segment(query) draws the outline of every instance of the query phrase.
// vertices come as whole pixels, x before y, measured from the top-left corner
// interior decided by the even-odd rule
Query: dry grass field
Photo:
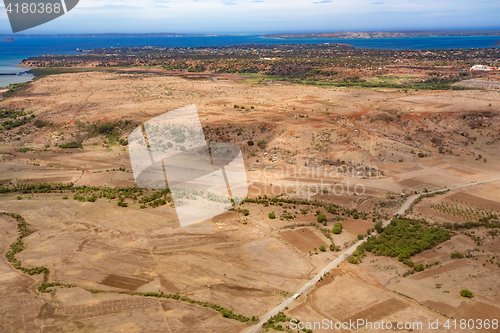
[[[0,193],[0,212],[20,214],[34,232],[23,239],[24,249],[14,256],[27,268],[45,266],[50,273],[29,275],[15,269],[5,256],[18,236],[15,218],[0,215],[0,296],[0,332],[244,332],[269,310],[294,293],[330,261],[385,218],[393,215],[410,194],[500,178],[500,94],[495,85],[484,85],[482,90],[446,91],[406,91],[376,88],[325,88],[301,85],[257,83],[241,75],[230,75],[220,80],[186,78],[178,76],[94,72],[54,75],[39,79],[9,98],[0,101],[0,110],[12,109],[35,115],[27,125],[3,131],[0,142],[0,184],[73,183],[75,187],[129,188],[135,185],[127,147],[121,143],[135,127],[156,116],[195,103],[208,141],[236,142],[242,149],[249,182],[249,201],[215,218],[181,229],[172,203],[143,210],[139,201],[127,198],[128,207],[117,207],[117,200],[99,197],[95,202],[74,200],[74,192],[30,193]],[[408,267],[396,259],[368,254],[360,265],[343,264],[291,304],[285,315],[303,321],[365,319],[376,321],[445,321],[447,316],[459,319],[499,319],[500,307],[500,243],[491,230],[479,227],[470,229],[452,229],[452,239],[410,258],[416,263],[429,266],[425,270],[403,278]],[[421,200],[408,211],[408,217],[425,218],[431,224],[477,222],[487,212],[500,213],[500,181],[455,190]],[[201,306],[207,302],[248,318],[240,322],[209,306]],[[102,124],[113,124],[116,134],[95,132]],[[37,290],[41,283],[62,283],[42,293]],[[59,148],[60,144],[82,142],[83,148]],[[466,254],[469,249],[472,256],[451,260],[450,253]],[[460,297],[460,289],[472,290],[474,298]],[[340,235],[330,232],[337,222],[344,226]],[[182,300],[148,295],[179,295]],[[275,198],[297,200],[293,202],[271,202]],[[326,215],[325,223],[317,223],[320,214]],[[329,251],[332,241],[341,251]]]

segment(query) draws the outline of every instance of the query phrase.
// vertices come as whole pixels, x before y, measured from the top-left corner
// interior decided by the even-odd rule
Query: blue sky
[[[341,31],[410,30],[500,29],[500,0],[473,1],[469,0],[306,0],[173,0],[168,1],[156,0],[80,0],[78,6],[62,17],[38,27],[27,30],[21,33],[35,34],[40,33],[88,33],[121,32],[139,33],[156,32],[201,33],[329,32]],[[11,33],[10,27],[4,5],[0,9],[0,33]]]

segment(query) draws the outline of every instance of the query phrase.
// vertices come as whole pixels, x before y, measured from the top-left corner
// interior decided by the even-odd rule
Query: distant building
[[[482,65],[475,65],[470,68],[470,71],[499,71],[500,69],[500,68],[493,67]]]

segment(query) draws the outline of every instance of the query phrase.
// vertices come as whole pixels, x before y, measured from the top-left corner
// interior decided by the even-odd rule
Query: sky
[[[162,32],[210,34],[215,33],[276,33],[299,32],[378,31],[425,30],[462,30],[467,29],[490,30],[500,30],[500,0],[494,0],[313,0],[133,0],[80,0],[79,4],[64,16],[39,26],[20,33],[29,34],[112,33],[149,33]],[[0,8],[0,33],[12,33],[5,8],[2,4]]]

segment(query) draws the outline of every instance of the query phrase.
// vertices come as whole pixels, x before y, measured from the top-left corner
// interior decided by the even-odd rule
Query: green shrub
[[[408,266],[413,268],[414,266],[414,265],[413,261],[406,259],[404,259],[403,261],[403,265],[404,264]]]
[[[418,272],[426,270],[425,269],[423,265],[424,264],[417,264],[414,268],[414,270]]]
[[[116,125],[112,123],[104,123],[106,124],[101,124],[98,128],[98,132],[101,134],[107,134],[111,133],[114,129]]]
[[[341,223],[336,223],[333,228],[332,231],[335,234],[341,234],[343,229],[343,227]]]
[[[250,213],[247,209],[243,209],[243,210],[242,212],[244,216],[248,216]]]
[[[275,219],[275,217],[276,217],[274,212],[272,212],[268,214],[269,219]]]
[[[354,256],[350,256],[348,259],[348,262],[352,264],[358,264],[359,262],[358,258]]]
[[[473,297],[473,293],[470,291],[466,289],[464,289],[460,291],[460,295],[463,297],[471,298]]]
[[[319,249],[320,251],[325,252],[326,250],[326,249],[325,245],[320,245]]]
[[[326,216],[323,214],[319,214],[317,217],[317,222],[320,223],[325,223],[327,220]]]
[[[60,148],[79,148],[83,149],[83,145],[82,142],[78,142],[74,141],[69,143],[59,145]]]

